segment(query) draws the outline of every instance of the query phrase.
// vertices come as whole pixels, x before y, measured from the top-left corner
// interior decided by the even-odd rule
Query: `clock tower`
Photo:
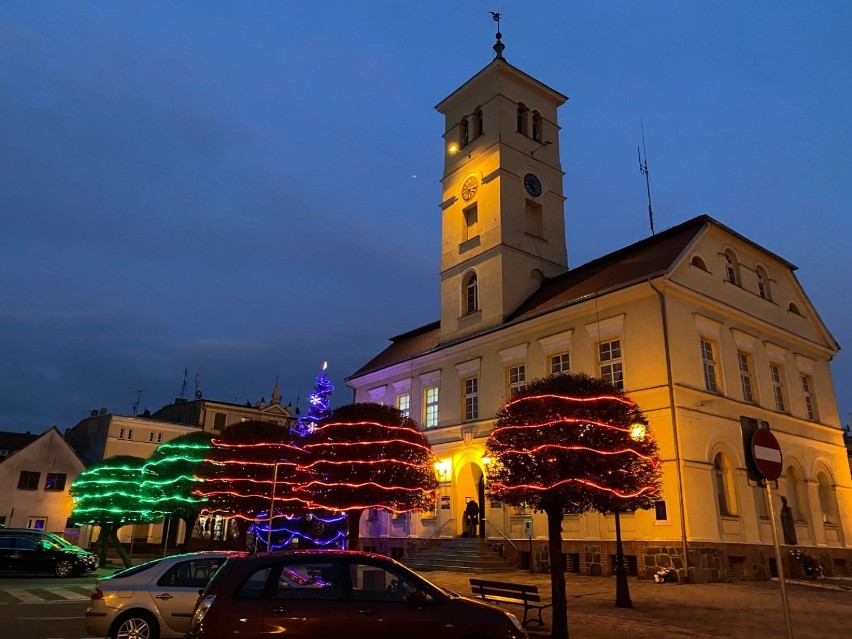
[[[541,281],[567,271],[561,163],[560,165],[557,110],[568,98],[509,64],[502,56],[503,45],[498,36],[494,60],[435,107],[445,117],[443,191],[442,206],[441,313],[440,340],[445,342],[502,322],[539,287]]]

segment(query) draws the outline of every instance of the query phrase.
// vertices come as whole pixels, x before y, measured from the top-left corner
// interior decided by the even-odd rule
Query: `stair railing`
[[[437,535],[449,524],[455,521],[453,517],[445,522],[431,535],[425,540],[427,544],[430,541]]]
[[[515,543],[510,539],[498,528],[492,523],[486,519],[485,521],[486,525],[490,525],[495,531],[517,551],[519,550]]]

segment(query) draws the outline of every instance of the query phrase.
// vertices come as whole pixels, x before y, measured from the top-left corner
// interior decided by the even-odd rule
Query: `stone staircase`
[[[437,544],[426,548],[416,555],[402,559],[402,563],[415,571],[431,571],[436,570],[457,572],[480,573],[512,570],[516,567],[508,561],[501,554],[499,544],[493,543],[477,538],[456,538],[441,541]]]

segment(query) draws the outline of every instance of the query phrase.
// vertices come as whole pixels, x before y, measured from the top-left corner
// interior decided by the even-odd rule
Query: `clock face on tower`
[[[468,201],[472,200],[475,196],[478,188],[478,181],[476,177],[470,175],[464,182],[461,191],[463,201]]]
[[[527,192],[534,197],[539,197],[542,192],[542,186],[538,177],[531,173],[529,173],[524,176],[524,185]]]

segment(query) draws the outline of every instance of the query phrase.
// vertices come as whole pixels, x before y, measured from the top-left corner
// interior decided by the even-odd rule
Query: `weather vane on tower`
[[[497,58],[503,59],[502,53],[506,46],[501,42],[502,34],[500,30],[500,20],[502,16],[499,10],[499,1],[497,4],[497,11],[490,12],[492,18],[497,24],[496,42],[493,47]]]

